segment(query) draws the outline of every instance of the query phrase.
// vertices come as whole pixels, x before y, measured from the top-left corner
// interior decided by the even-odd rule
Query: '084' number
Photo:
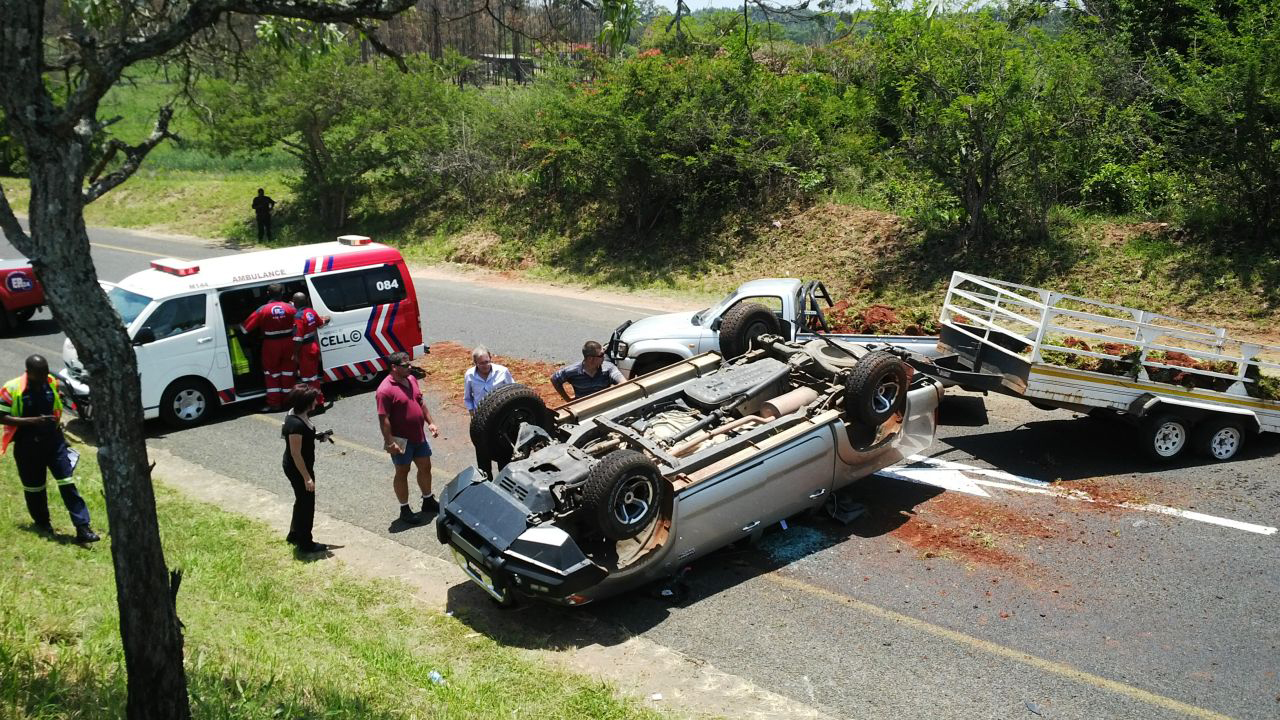
[[[391,280],[379,281],[376,282],[376,289],[379,291],[387,291],[399,288],[399,282],[396,278]]]

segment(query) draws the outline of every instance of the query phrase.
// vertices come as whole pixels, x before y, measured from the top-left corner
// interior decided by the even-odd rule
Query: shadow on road
[[[754,578],[771,573],[855,537],[870,538],[891,532],[914,516],[915,507],[943,492],[938,488],[872,476],[839,493],[849,501],[866,504],[867,512],[846,525],[832,520],[822,511],[790,519],[785,530],[778,524],[769,529],[755,542],[743,540],[695,561],[672,588],[674,600],[662,597],[663,583],[642,588],[577,609],[530,603],[511,609],[499,608],[482,589],[467,581],[448,590],[447,608],[464,623],[502,644],[531,649],[559,650],[594,644],[612,646],[663,623],[676,607],[698,602]]]

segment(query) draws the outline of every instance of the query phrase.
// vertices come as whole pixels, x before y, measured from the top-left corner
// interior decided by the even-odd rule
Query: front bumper
[[[56,374],[64,395],[71,403],[71,410],[80,418],[87,421],[91,420],[93,407],[89,386],[75,377],[67,367]]]
[[[552,524],[530,525],[526,508],[474,468],[468,468],[453,479],[441,495],[441,510],[436,523],[438,540],[454,549],[455,558],[469,578],[499,602],[507,602],[514,594],[558,604],[577,605],[590,601],[589,590],[607,577],[607,570],[590,560],[566,532]]]

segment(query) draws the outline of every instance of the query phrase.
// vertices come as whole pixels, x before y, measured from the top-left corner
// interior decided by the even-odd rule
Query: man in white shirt
[[[464,377],[464,404],[469,414],[474,415],[479,404],[487,394],[497,388],[514,382],[512,375],[506,367],[492,362],[490,352],[483,346],[478,346],[472,351],[473,367],[466,370]]]

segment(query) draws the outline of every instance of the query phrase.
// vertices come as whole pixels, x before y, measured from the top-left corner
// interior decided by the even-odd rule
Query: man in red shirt
[[[389,372],[376,391],[376,402],[384,448],[391,456],[394,468],[393,489],[400,506],[400,521],[415,525],[425,516],[438,510],[439,506],[432,493],[431,484],[431,449],[423,428],[438,438],[438,430],[432,420],[417,381],[410,371],[409,355],[403,351],[388,355]],[[416,479],[422,496],[422,515],[415,514],[410,507],[407,480],[411,462],[417,469]]]
[[[266,394],[266,410],[273,412],[283,410],[287,393],[293,387],[296,366],[293,360],[294,353],[295,311],[293,306],[283,301],[284,289],[280,284],[270,284],[267,290],[268,302],[252,313],[240,326],[241,332],[247,334],[260,328],[263,336],[261,358]]]
[[[292,360],[297,370],[297,382],[309,384],[321,393],[317,399],[317,408],[324,407],[325,401],[321,388],[321,353],[318,338],[318,329],[330,322],[330,317],[319,315],[310,305],[308,296],[304,293],[298,292],[292,296],[292,304],[296,311],[293,341],[294,345]]]

